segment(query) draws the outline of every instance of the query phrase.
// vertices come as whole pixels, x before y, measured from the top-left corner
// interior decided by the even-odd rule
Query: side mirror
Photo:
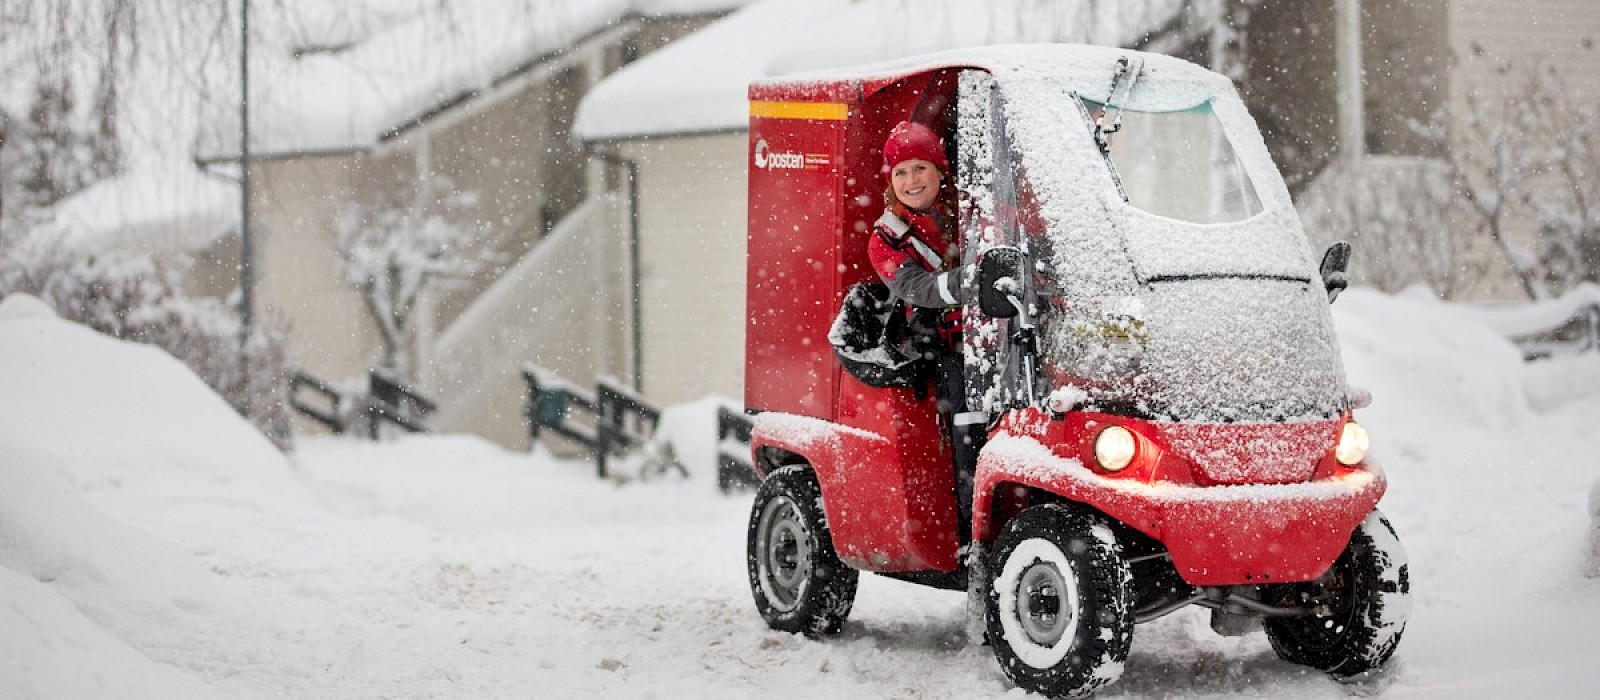
[[[1352,248],[1348,242],[1336,241],[1327,248],[1319,267],[1319,271],[1331,304],[1348,285],[1346,273]]]
[[[1013,302],[1021,296],[1024,268],[1024,255],[1020,249],[1010,246],[998,246],[983,251],[978,262],[979,306],[983,314],[995,318],[1012,318],[1019,314],[1019,303]]]

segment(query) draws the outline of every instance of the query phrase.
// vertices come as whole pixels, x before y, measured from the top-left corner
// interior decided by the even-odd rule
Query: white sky
[[[483,87],[535,57],[564,48],[631,13],[664,16],[729,10],[751,0],[296,0],[252,1],[251,92],[252,145],[256,155],[371,147],[384,134],[469,90]],[[180,0],[157,0],[139,5],[141,33],[137,52],[126,70],[121,110],[127,171],[62,204],[53,224],[67,243],[103,247],[107,233],[118,233],[117,246],[153,252],[203,246],[232,228],[238,217],[238,186],[225,176],[207,176],[194,169],[193,161],[236,156],[238,149],[238,5],[200,5]],[[13,36],[0,56],[0,99],[14,107],[27,95],[35,66],[28,47]],[[80,37],[84,49],[66,62],[85,87],[103,49]],[[66,5],[91,17],[108,0]],[[59,2],[51,0],[35,10],[34,19],[45,23]],[[345,50],[294,56],[300,49],[349,45]],[[42,29],[26,37],[46,41],[53,35]]]

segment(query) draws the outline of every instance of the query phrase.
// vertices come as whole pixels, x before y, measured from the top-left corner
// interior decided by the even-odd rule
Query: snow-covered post
[[[1590,521],[1588,537],[1590,547],[1588,564],[1586,574],[1592,577],[1600,577],[1600,480],[1597,480],[1591,489],[1588,500],[1589,506]]]
[[[435,290],[426,287],[418,289],[413,311],[415,322],[406,330],[411,347],[406,359],[413,364],[414,371],[409,378],[410,383],[425,386],[430,386],[432,342],[435,336],[436,307]],[[424,128],[419,135],[414,156],[415,178],[414,198],[410,210],[417,212],[425,211],[429,204],[424,198],[432,194],[432,131]]]
[[[1339,152],[1353,170],[1359,171],[1359,163],[1365,154],[1365,105],[1363,71],[1361,9],[1360,0],[1336,0],[1335,10],[1338,29],[1336,33],[1336,58],[1337,68]]]

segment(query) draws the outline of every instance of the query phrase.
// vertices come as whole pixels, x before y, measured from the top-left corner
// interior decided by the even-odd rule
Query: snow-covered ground
[[[333,438],[303,439],[294,455],[280,455],[180,365],[158,351],[106,338],[56,319],[27,297],[0,303],[0,698],[371,697],[707,697],[986,698],[1023,696],[1006,684],[987,648],[963,644],[963,595],[865,576],[854,613],[839,637],[821,642],[767,630],[753,608],[743,575],[748,496],[721,496],[712,484],[712,399],[672,409],[668,429],[694,475],[618,483],[595,479],[590,463],[506,450],[462,436],[411,437],[377,444]],[[1578,697],[1600,690],[1600,579],[1586,578],[1590,488],[1600,475],[1594,432],[1600,421],[1600,356],[1531,365],[1471,313],[1418,295],[1386,296],[1354,289],[1335,304],[1349,375],[1376,398],[1361,414],[1392,483],[1383,507],[1409,548],[1416,609],[1388,672],[1352,687],[1277,660],[1262,635],[1219,639],[1201,614],[1181,613],[1138,628],[1126,673],[1103,697]]]

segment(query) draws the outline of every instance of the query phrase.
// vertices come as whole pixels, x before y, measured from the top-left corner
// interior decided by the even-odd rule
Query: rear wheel
[[[1376,509],[1354,530],[1349,545],[1326,574],[1314,581],[1282,587],[1279,603],[1314,607],[1317,612],[1311,616],[1267,619],[1263,624],[1275,653],[1286,661],[1317,668],[1337,677],[1350,677],[1379,667],[1392,655],[1402,635],[1410,610],[1408,559],[1391,525]]]
[[[1003,671],[1020,688],[1053,697],[1086,695],[1118,678],[1129,650],[1133,626],[1129,569],[1112,529],[1098,516],[1065,505],[1049,504],[1029,508],[1007,523],[996,542],[989,570],[994,573],[988,591],[987,632]]]
[[[755,603],[766,623],[774,629],[820,637],[837,633],[850,612],[857,587],[858,572],[842,564],[836,554],[821,503],[820,489],[813,472],[802,466],[788,466],[773,472],[761,485],[755,497],[747,533],[747,570]]]

